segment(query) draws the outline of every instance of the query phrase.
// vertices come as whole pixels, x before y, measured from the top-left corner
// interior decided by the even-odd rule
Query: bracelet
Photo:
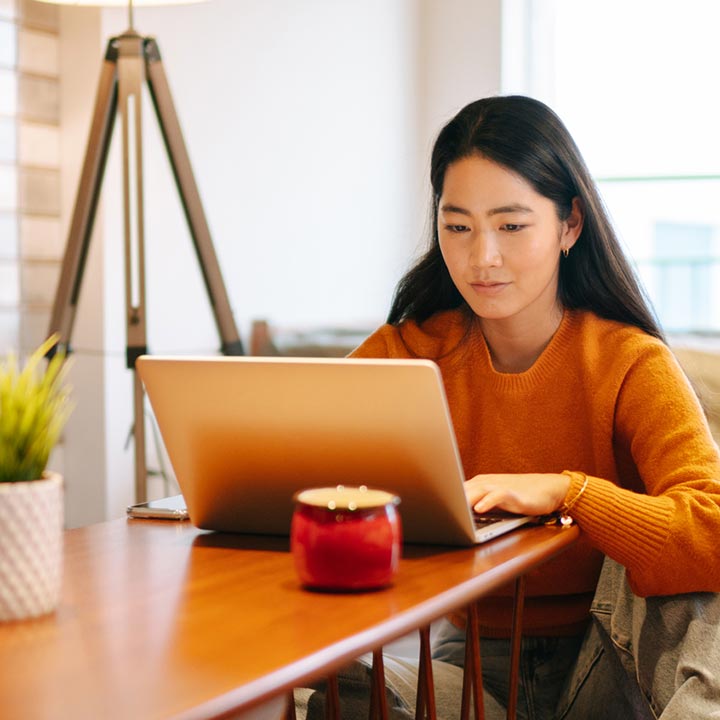
[[[559,508],[558,513],[559,521],[562,526],[568,526],[573,524],[573,520],[569,513],[571,509],[578,501],[585,491],[588,485],[588,477],[582,473],[576,473],[581,475],[584,479],[582,486],[576,496],[568,502],[566,502]],[[563,474],[571,475],[567,472]]]

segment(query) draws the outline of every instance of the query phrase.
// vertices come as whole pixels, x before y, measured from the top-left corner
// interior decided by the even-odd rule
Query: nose
[[[502,265],[502,257],[495,233],[491,232],[476,232],[473,238],[469,250],[469,262],[472,267],[480,269],[488,267],[496,267]]]

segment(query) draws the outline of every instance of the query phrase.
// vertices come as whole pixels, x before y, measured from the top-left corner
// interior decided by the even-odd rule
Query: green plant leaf
[[[12,482],[38,479],[45,470],[49,456],[58,441],[72,409],[70,394],[66,381],[69,365],[63,352],[57,352],[43,370],[43,361],[50,349],[58,343],[58,336],[54,335],[49,338],[33,352],[21,368],[15,356],[11,353],[0,365],[0,482]]]

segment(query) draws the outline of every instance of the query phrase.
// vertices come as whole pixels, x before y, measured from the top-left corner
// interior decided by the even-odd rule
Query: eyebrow
[[[500,214],[515,213],[532,214],[534,211],[530,208],[521,204],[516,203],[502,206],[489,210],[487,214],[488,216],[492,216]],[[464,208],[450,204],[445,204],[439,209],[444,213],[454,213],[468,216],[472,215],[470,211]]]

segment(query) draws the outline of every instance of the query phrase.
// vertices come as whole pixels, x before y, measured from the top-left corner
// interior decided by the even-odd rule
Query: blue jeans
[[[517,714],[518,720],[546,720],[553,717],[569,676],[576,664],[584,636],[571,637],[541,637],[523,638],[519,668],[520,682],[518,692]],[[510,658],[510,640],[481,638],[480,645],[486,720],[504,720],[509,690]],[[465,650],[465,632],[444,619],[434,642],[433,659],[463,667]]]
[[[720,720],[720,594],[702,593],[642,599],[631,593],[622,566],[606,558],[591,610],[592,618],[585,636],[570,638],[524,638],[522,644],[518,706],[518,720]],[[465,633],[444,620],[434,642],[433,664],[438,715],[443,720],[454,720],[460,713]],[[509,641],[484,638],[480,642],[483,677],[486,720],[504,720],[507,701],[510,653]],[[388,702],[391,717],[398,720],[414,717],[417,662],[385,656],[385,665]],[[366,656],[339,675],[343,719],[368,718],[370,657]],[[322,718],[323,692],[310,697],[307,719]]]

